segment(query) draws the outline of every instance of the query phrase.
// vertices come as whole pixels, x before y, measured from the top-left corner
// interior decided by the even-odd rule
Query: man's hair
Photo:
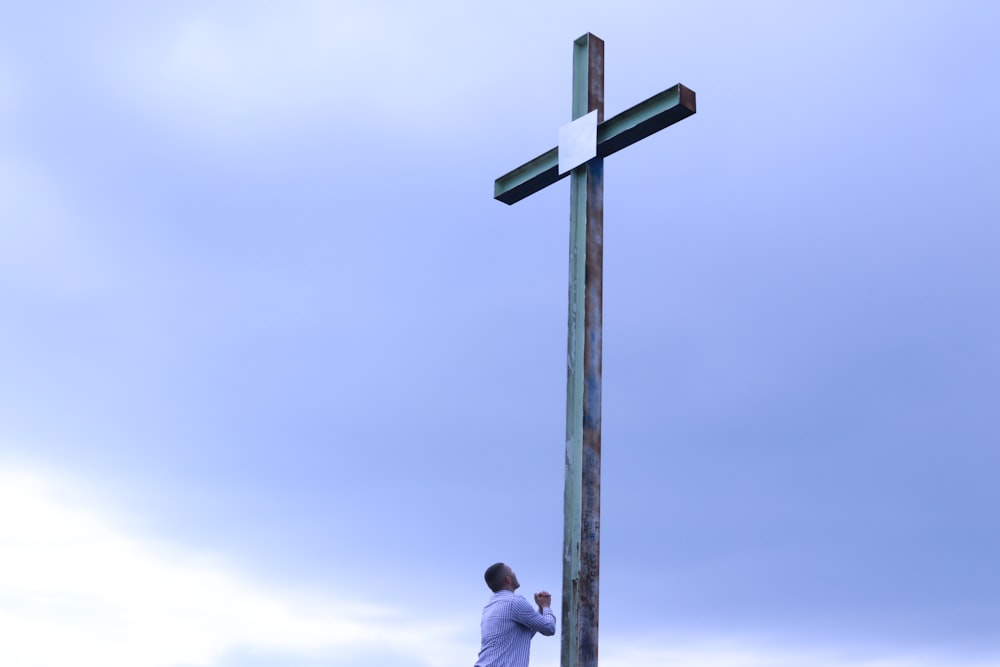
[[[504,588],[506,576],[506,566],[504,562],[499,562],[492,565],[485,571],[484,578],[491,591],[496,592]]]

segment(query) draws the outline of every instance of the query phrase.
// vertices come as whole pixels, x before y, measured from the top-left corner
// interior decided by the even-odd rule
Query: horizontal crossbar
[[[682,84],[677,84],[599,124],[597,130],[597,156],[603,158],[620,150],[691,115],[696,112],[695,93]],[[521,200],[568,175],[558,173],[558,146],[550,150],[496,179],[494,198],[509,205]]]

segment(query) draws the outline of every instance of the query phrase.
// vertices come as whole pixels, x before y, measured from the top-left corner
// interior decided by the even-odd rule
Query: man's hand
[[[551,594],[546,591],[542,591],[534,594],[534,599],[539,608],[540,613],[543,609],[551,607]]]

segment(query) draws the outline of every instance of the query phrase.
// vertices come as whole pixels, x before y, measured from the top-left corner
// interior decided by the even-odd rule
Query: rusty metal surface
[[[581,667],[596,667],[598,651],[601,470],[602,333],[603,265],[603,160],[597,159],[587,164],[587,220],[585,298],[585,318],[583,398],[583,432],[580,559],[579,646]]]
[[[598,156],[605,157],[618,151],[696,113],[695,93],[682,84],[677,84],[616,115],[598,128]]]
[[[695,93],[680,83],[661,92],[605,121],[602,113],[598,120],[598,157],[606,157],[644,138],[696,113]],[[558,174],[558,148],[553,148],[495,180],[494,198],[509,205],[514,203],[562,179],[568,174]]]
[[[567,462],[573,460],[576,470],[567,469],[564,514],[564,605],[562,667],[596,667],[598,654],[599,598],[602,310],[603,252],[603,160],[597,157],[571,172],[571,270],[584,275],[571,275],[570,332],[570,361],[567,378],[567,400],[577,403],[567,413]],[[604,119],[604,42],[594,35],[588,34],[576,40],[574,48],[573,118],[597,110],[599,123]]]
[[[558,173],[558,148],[553,148],[541,155],[500,177],[495,180],[494,198],[506,204],[510,205],[554,183],[567,175]]]

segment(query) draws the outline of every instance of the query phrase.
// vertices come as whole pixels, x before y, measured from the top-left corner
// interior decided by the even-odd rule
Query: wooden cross
[[[495,180],[495,199],[510,205],[571,174],[571,222],[567,381],[561,667],[597,667],[600,513],[602,288],[603,258],[603,158],[695,113],[695,93],[680,83],[605,121],[604,116],[604,41],[589,33],[574,41],[572,116],[575,122],[567,126],[566,141],[560,131],[560,145]],[[567,154],[589,140],[592,145],[580,165],[560,163],[560,147]],[[596,133],[593,127],[592,113],[596,111]],[[587,138],[588,131],[597,136]]]

